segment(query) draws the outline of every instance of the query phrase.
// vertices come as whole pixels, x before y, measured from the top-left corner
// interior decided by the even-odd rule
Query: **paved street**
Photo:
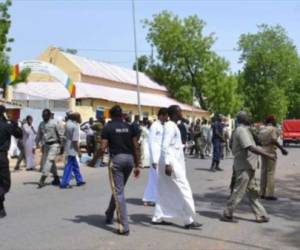
[[[240,207],[236,215],[239,219],[239,224],[220,222],[219,218],[229,193],[228,186],[231,173],[232,160],[226,160],[222,164],[226,171],[213,174],[208,171],[210,160],[187,159],[188,176],[194,193],[197,212],[197,220],[204,224],[203,229],[199,230],[188,231],[182,228],[180,222],[173,226],[154,226],[150,224],[153,208],[146,208],[142,206],[141,199],[147,178],[147,170],[143,170],[140,179],[131,178],[126,190],[130,219],[131,235],[127,237],[118,236],[112,232],[115,226],[109,227],[104,225],[104,212],[109,199],[110,191],[106,168],[100,168],[94,169],[82,166],[82,171],[87,182],[85,187],[74,187],[69,190],[61,190],[50,185],[41,190],[36,190],[36,183],[39,178],[39,173],[22,171],[12,174],[13,185],[11,191],[7,197],[7,208],[8,216],[0,222],[0,249],[29,249],[77,250],[86,249],[300,249],[300,148],[290,149],[290,155],[286,158],[280,157],[277,175],[277,194],[280,198],[278,202],[263,201],[271,217],[271,222],[267,224],[258,224],[254,222],[254,218],[246,201]]]

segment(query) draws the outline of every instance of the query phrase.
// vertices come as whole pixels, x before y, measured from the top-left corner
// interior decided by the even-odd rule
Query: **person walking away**
[[[149,142],[149,129],[151,124],[150,123],[147,119],[144,119],[141,128],[141,134],[139,139],[139,143],[141,150],[141,156],[142,164],[142,168],[149,168],[151,164],[150,161]]]
[[[105,124],[105,121],[102,116],[98,116],[97,119],[97,120],[91,127],[94,132],[94,139],[95,143],[94,152],[92,160],[88,163],[88,166],[93,167],[95,167],[97,162],[98,161],[100,157],[99,154],[101,146],[101,137],[103,128]]]
[[[33,124],[33,120],[32,116],[28,116],[27,115],[25,124],[23,126],[23,142],[25,155],[26,163],[26,170],[28,171],[35,170],[35,146],[36,134],[37,134],[32,124]]]
[[[177,122],[178,126],[181,136],[181,139],[183,147],[184,152],[185,154],[185,151],[187,143],[188,136],[188,132],[187,128],[185,124],[189,123],[188,122],[188,121],[184,119]]]
[[[262,148],[267,152],[271,154],[277,155],[276,149],[279,148],[283,155],[288,155],[288,151],[281,146],[278,141],[280,134],[279,130],[277,128],[277,124],[275,116],[271,116],[266,117],[265,124],[266,126],[262,128],[258,134],[258,138],[262,144]],[[261,183],[260,191],[262,200],[263,199],[276,201],[277,199],[274,194],[275,186],[275,172],[277,161],[270,160],[269,158],[262,156],[261,175],[261,180],[260,185]]]
[[[182,119],[182,112],[179,106],[173,105],[168,108],[168,113],[170,121],[166,122],[164,128],[164,133],[162,143],[161,161],[158,167],[158,174],[157,197],[154,215],[152,219],[152,224],[168,224],[164,219],[175,218],[181,219],[184,223],[186,229],[195,229],[201,227],[202,225],[194,221],[195,213],[195,209],[193,197],[189,182],[187,181],[185,162],[180,132],[177,126],[177,121]]]
[[[80,170],[79,163],[77,158],[80,154],[80,148],[79,143],[80,135],[79,137],[80,131],[80,129],[81,117],[79,113],[74,113],[70,115],[69,119],[66,124],[65,133],[65,137],[66,141],[65,146],[65,154],[67,158],[67,162],[65,167],[64,169],[64,173],[60,184],[60,188],[64,189],[66,188],[70,188],[71,186],[69,185],[71,178],[72,173],[74,174],[77,184],[77,186],[81,186],[86,184],[83,180]]]
[[[210,138],[209,132],[210,134],[210,128],[207,123],[207,121],[205,118],[202,122],[202,123],[200,131],[200,153],[201,159],[204,159],[205,157],[208,144],[209,136]]]
[[[93,156],[92,155],[95,151],[95,133],[93,129],[92,128],[94,124],[94,119],[92,118],[90,118],[88,123],[85,124],[82,128],[82,129],[86,134],[87,148],[87,152],[89,156]]]
[[[14,169],[14,171],[19,171],[20,169],[20,168],[22,161],[24,161],[26,165],[25,152],[23,141],[23,138],[19,138],[21,139],[17,139],[17,146],[19,150],[19,154],[17,160],[16,165]],[[21,124],[21,129],[23,126],[23,121]]]
[[[50,172],[52,173],[54,180],[52,181],[52,185],[59,186],[60,184],[60,180],[57,172],[56,159],[60,152],[60,146],[62,135],[59,134],[59,130],[57,122],[51,118],[52,114],[49,109],[44,109],[42,115],[43,121],[40,123],[37,135],[36,141],[37,149],[41,141],[43,147],[42,148],[42,163],[41,170],[42,174],[39,183],[38,188],[43,188],[46,184],[45,182]]]
[[[192,122],[189,128],[190,140],[189,147],[190,151],[189,155],[192,156],[194,154],[195,148],[194,130],[195,124],[194,126],[194,122]]]
[[[154,206],[156,202],[157,192],[157,170],[161,154],[161,149],[163,133],[163,125],[168,119],[168,110],[165,108],[161,108],[158,113],[158,120],[154,122],[151,126],[149,134],[149,145],[151,165],[148,176],[148,181],[144,193],[143,197],[143,201],[145,206]]]
[[[195,143],[196,157],[199,157],[200,155],[200,147],[201,141],[200,143],[201,131],[201,121],[202,120],[198,119],[197,118],[196,123],[194,127],[194,139]]]
[[[232,150],[234,157],[234,168],[235,178],[233,191],[224,210],[221,220],[229,222],[234,221],[233,214],[236,208],[247,192],[250,201],[250,205],[256,217],[256,222],[261,223],[268,222],[269,220],[267,213],[258,198],[259,198],[258,188],[255,179],[255,172],[258,167],[258,155],[261,155],[275,161],[275,155],[269,153],[257,147],[253,137],[249,129],[249,118],[246,112],[240,112],[237,116],[237,120],[239,125],[234,132]]]
[[[223,151],[222,149],[223,153],[222,152],[223,156],[223,160],[224,159],[224,155],[227,159],[230,155],[230,151],[231,152],[229,144],[230,144],[230,136],[231,138],[230,133],[229,125],[226,119],[224,122],[223,134],[224,142]]]
[[[5,116],[6,108],[2,105],[0,105],[0,218],[6,217],[6,212],[4,204],[5,199],[5,195],[9,192],[11,184],[11,180],[9,167],[8,152],[10,147],[11,135],[18,139],[22,138],[22,130],[18,126],[16,121],[9,122]]]
[[[124,191],[125,186],[133,168],[135,168],[134,174],[137,178],[140,173],[140,156],[137,135],[130,125],[124,121],[121,107],[117,105],[112,107],[110,111],[111,121],[103,128],[100,153],[101,158],[109,147],[110,163],[108,168],[111,182],[112,192],[113,193],[108,208],[105,213],[106,215],[106,224],[112,224],[115,210],[116,210],[119,224],[118,234],[123,235],[129,235],[129,228],[126,201]]]
[[[222,171],[224,170],[220,168],[221,155],[222,145],[220,145],[224,142],[223,133],[223,129],[222,122],[221,124],[222,119],[221,115],[217,115],[217,116],[212,126],[212,130],[213,134],[212,136],[213,152],[212,164],[210,170],[213,172],[218,171]]]

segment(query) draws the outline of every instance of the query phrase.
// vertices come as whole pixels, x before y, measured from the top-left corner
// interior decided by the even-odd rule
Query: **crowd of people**
[[[276,118],[272,116],[267,117],[265,125],[258,128],[252,125],[246,112],[240,111],[237,116],[233,133],[227,119],[221,115],[216,115],[212,120],[202,119],[190,124],[183,116],[179,106],[174,105],[167,108],[161,108],[157,115],[157,119],[151,123],[147,118],[140,122],[137,116],[132,123],[129,116],[124,114],[120,106],[113,106],[110,111],[110,120],[106,123],[102,116],[97,117],[97,121],[91,119],[80,128],[81,118],[79,113],[68,112],[63,125],[58,123],[49,109],[45,109],[42,114],[42,121],[36,131],[32,125],[33,120],[31,116],[27,116],[20,129],[16,121],[8,121],[5,115],[5,108],[0,105],[0,217],[4,217],[6,213],[4,206],[4,198],[10,187],[9,165],[7,155],[11,136],[16,137],[19,141],[21,151],[15,170],[19,170],[21,161],[25,160],[27,170],[35,170],[35,152],[39,147],[42,153],[40,165],[41,176],[37,188],[43,188],[46,184],[47,177],[52,173],[53,179],[52,184],[64,189],[71,188],[70,183],[73,174],[78,187],[85,184],[80,169],[80,129],[86,133],[86,142],[87,152],[91,159],[87,164],[94,167],[98,161],[102,162],[105,155],[109,153],[108,167],[112,191],[112,195],[106,213],[106,224],[112,224],[116,212],[119,227],[117,232],[121,235],[129,235],[129,227],[124,189],[133,168],[135,177],[139,177],[141,168],[149,168],[148,179],[142,199],[145,206],[155,206],[152,223],[156,225],[169,225],[168,219],[176,218],[182,220],[185,229],[196,229],[202,226],[195,219],[195,207],[191,188],[186,173],[185,159],[188,155],[203,159],[212,157],[211,172],[222,171],[220,164],[221,160],[232,155],[234,159],[231,186],[231,195],[225,207],[221,220],[234,222],[234,211],[246,193],[248,193],[251,207],[258,223],[269,222],[269,217],[259,199],[277,200],[274,194],[274,176],[276,164],[276,151],[278,147],[285,156],[289,153],[278,143],[279,134],[276,125]],[[262,156],[261,189],[259,193],[254,177],[259,164],[258,155]],[[57,157],[63,154],[65,163],[63,177],[59,177],[56,164]]]

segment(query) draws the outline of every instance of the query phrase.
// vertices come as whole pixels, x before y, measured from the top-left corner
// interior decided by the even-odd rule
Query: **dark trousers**
[[[15,169],[19,169],[21,164],[21,162],[26,160],[25,157],[25,152],[24,148],[19,147],[21,148],[19,148],[20,151],[16,165]]]
[[[213,145],[213,161],[216,162],[220,162],[221,158],[222,146],[222,144],[220,140],[214,140],[212,141]]]
[[[83,181],[82,175],[81,175],[78,162],[76,156],[68,156],[68,159],[66,165],[64,169],[64,173],[61,182],[61,186],[64,187],[68,186],[71,179],[72,172],[74,174],[77,184],[82,183]]]
[[[5,194],[10,190],[11,182],[10,174],[8,157],[7,156],[7,152],[0,152],[0,209],[3,209],[3,205],[5,198]]]
[[[115,189],[116,197],[116,201],[113,195],[112,195],[108,209],[106,210],[106,214],[107,218],[112,219],[116,208],[116,203],[117,201],[119,206],[120,212],[120,223],[122,224],[125,231],[129,230],[127,210],[125,196],[124,192],[124,188],[131,173],[134,165],[133,156],[126,154],[118,154],[112,158],[112,172]]]
[[[95,149],[95,136],[93,135],[87,135],[87,153],[90,155],[94,153]]]

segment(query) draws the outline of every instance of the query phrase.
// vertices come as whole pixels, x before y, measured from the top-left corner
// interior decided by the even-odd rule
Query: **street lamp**
[[[136,1],[132,0],[132,11],[133,19],[134,37],[135,55],[135,65],[136,75],[137,91],[138,109],[139,115],[139,119],[142,119],[142,111],[141,106],[140,93],[140,89],[139,72],[138,55],[137,41],[136,30],[135,6],[135,2]]]

